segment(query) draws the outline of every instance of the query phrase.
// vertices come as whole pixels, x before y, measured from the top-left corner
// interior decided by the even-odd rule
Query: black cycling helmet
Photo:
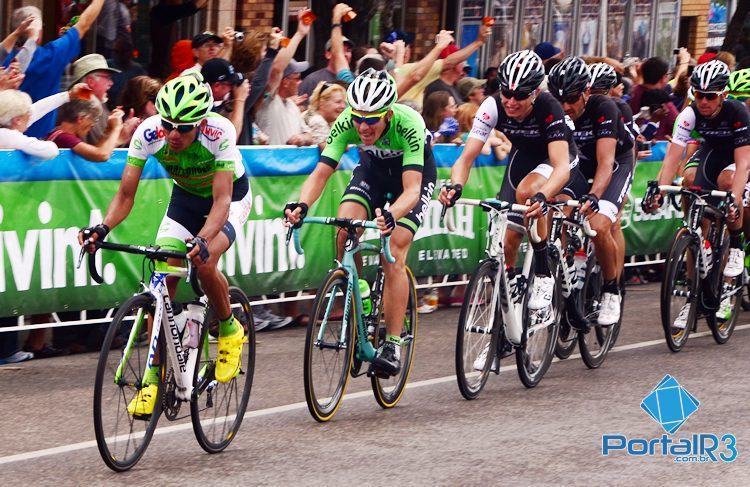
[[[690,78],[690,83],[693,90],[703,92],[721,92],[725,90],[729,81],[730,71],[728,67],[724,62],[715,59],[696,66]]]
[[[617,84],[617,73],[612,65],[605,63],[595,63],[588,66],[591,76],[590,88],[596,90],[609,90]]]
[[[544,79],[545,72],[542,60],[537,54],[530,50],[523,50],[508,55],[501,63],[498,68],[498,78],[501,90],[508,90],[516,92],[530,93],[538,88]]]
[[[579,57],[569,57],[564,59],[550,70],[548,77],[548,88],[551,94],[557,98],[569,95],[576,95],[584,92],[591,82],[591,75],[585,61]]]

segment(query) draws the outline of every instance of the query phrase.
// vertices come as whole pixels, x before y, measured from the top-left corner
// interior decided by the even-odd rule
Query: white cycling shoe
[[[690,304],[686,302],[682,307],[678,315],[673,323],[673,327],[680,329],[685,329],[686,327],[690,311]]]
[[[743,250],[738,248],[731,248],[729,254],[727,262],[725,268],[724,266],[723,274],[725,277],[732,278],[739,276],[743,272],[744,268],[744,257],[745,255]]]
[[[528,302],[528,309],[533,310],[539,310],[550,306],[552,302],[552,296],[554,289],[554,279],[550,276],[535,275],[532,286],[531,295]]]
[[[601,326],[610,326],[615,324],[620,320],[621,306],[621,298],[619,294],[606,292],[602,294],[602,302],[597,321],[597,324]]]
[[[480,372],[484,370],[485,362],[486,362],[490,347],[491,343],[487,343],[487,344],[482,351],[477,357],[474,362],[473,365],[474,370],[480,371]],[[496,355],[493,359],[493,362],[489,370],[493,372],[498,372],[499,362],[498,358]]]

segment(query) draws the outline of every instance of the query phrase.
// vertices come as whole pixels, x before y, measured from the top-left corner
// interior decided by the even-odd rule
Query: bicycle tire
[[[612,326],[602,326],[594,324],[586,333],[580,333],[578,337],[579,347],[582,360],[589,369],[595,369],[601,366],[613,344],[615,338],[619,332],[619,328],[622,318],[622,312],[619,321]],[[587,263],[586,274],[584,280],[584,287],[582,291],[582,296],[584,300],[584,313],[588,320],[595,323],[598,316],[598,302],[604,282],[602,272],[595,258],[590,258]],[[598,350],[594,351],[589,342],[594,336],[599,346]]]
[[[99,356],[95,380],[93,408],[95,434],[98,450],[105,464],[114,471],[121,472],[129,470],[141,459],[151,440],[161,414],[162,400],[164,388],[164,368],[163,364],[166,359],[166,350],[162,332],[155,347],[162,359],[159,375],[158,391],[153,412],[148,418],[136,419],[127,412],[127,406],[140,388],[149,350],[148,339],[145,344],[139,343],[138,337],[146,331],[149,311],[153,309],[154,297],[145,293],[133,296],[124,302],[115,314],[105,336]],[[128,325],[130,313],[135,310],[145,310],[137,330],[133,330],[130,353],[126,357],[121,348],[112,346],[115,338]],[[118,419],[114,432],[107,429],[109,407],[115,398],[117,399],[116,412]],[[130,428],[126,435],[117,430],[120,415],[128,420]],[[116,372],[122,359],[126,361],[128,366],[123,368],[120,384],[115,383]],[[122,444],[123,438],[126,442],[123,455],[112,447]],[[105,391],[107,385],[114,388],[114,398]],[[134,432],[134,425],[144,425],[144,429]],[[134,445],[129,454],[131,439]]]
[[[467,286],[458,321],[455,354],[455,365],[457,382],[460,393],[466,400],[472,400],[477,398],[485,385],[489,375],[491,366],[496,354],[498,330],[500,328],[499,311],[495,309],[495,318],[494,323],[487,323],[479,328],[485,328],[492,326],[490,333],[480,333],[473,322],[475,317],[491,316],[492,296],[497,277],[497,264],[494,260],[486,259],[480,263]],[[484,364],[480,372],[474,369],[474,363],[485,347],[489,347]],[[477,345],[468,344],[475,335],[490,335],[479,338]],[[488,311],[479,313],[475,310],[482,305],[486,306]],[[487,278],[490,284],[486,289],[481,288],[480,284],[484,283]],[[468,346],[469,350],[464,349]]]
[[[725,259],[716,258],[718,262],[724,261],[721,266],[715,264],[714,273],[710,277],[712,278],[713,290],[721,289],[718,299],[720,301],[724,291],[725,284],[728,284],[732,287],[738,286],[740,288],[734,296],[734,302],[730,305],[731,313],[729,319],[718,319],[717,312],[707,311],[706,318],[710,330],[714,339],[717,344],[726,344],[732,335],[736,325],[742,303],[743,286],[742,283],[743,275],[731,279],[729,283],[724,283],[723,269],[726,264]],[[729,250],[729,243],[725,238],[721,256],[726,256]]]
[[[405,266],[409,283],[409,297],[404,322],[404,329],[401,337],[407,341],[401,344],[401,360],[402,364],[401,371],[395,376],[388,379],[381,378],[376,375],[371,375],[371,385],[376,402],[384,409],[394,408],[402,398],[412,368],[418,327],[417,298],[416,292],[415,279],[410,269]],[[380,325],[385,326],[382,320]],[[375,335],[380,337],[380,332]]]
[[[558,261],[558,257],[554,247],[550,247],[550,270],[555,277],[555,281],[551,309],[553,316],[548,326],[549,332],[547,339],[543,346],[541,360],[538,365],[530,363],[531,357],[528,352],[529,342],[527,338],[523,346],[516,348],[516,366],[519,378],[526,388],[535,388],[543,378],[552,362],[559,329],[560,318],[564,305],[560,283],[563,278]],[[530,291],[534,276],[532,271],[528,289],[524,299],[523,305],[524,313],[524,332],[525,334],[531,318],[531,314],[528,309],[528,300],[530,296]]]
[[[667,345],[672,352],[679,352],[684,346],[697,319],[698,287],[699,276],[698,261],[698,250],[693,238],[687,230],[683,228],[676,233],[669,250],[664,278],[661,287],[660,309],[661,321]],[[693,279],[689,286],[685,286],[689,296],[685,301],[685,305],[690,304],[690,309],[685,329],[673,327],[673,314],[672,297],[679,291],[676,287],[678,282],[687,282],[687,274],[688,266],[692,267]],[[692,252],[693,263],[689,265],[688,252]],[[683,271],[686,277],[680,280],[683,276]]]
[[[561,317],[560,325],[555,347],[555,356],[561,360],[565,360],[571,356],[578,342],[578,331],[569,322],[564,312]]]
[[[319,288],[313,303],[306,334],[304,358],[304,379],[305,397],[309,412],[316,421],[321,422],[329,421],[339,409],[349,381],[354,352],[355,324],[355,314],[354,297],[352,293],[348,309],[348,316],[341,318],[341,325],[338,329],[344,329],[345,338],[343,342],[343,348],[335,349],[334,358],[342,363],[335,389],[318,397],[316,390],[314,359],[316,350],[321,352],[325,349],[316,344],[317,340],[319,320],[328,320],[328,296],[338,297],[337,288],[342,290],[342,305],[345,298],[346,289],[349,284],[349,276],[344,268],[337,268],[330,271]],[[341,342],[340,334],[333,334],[329,345]],[[331,330],[335,331],[336,327],[327,326],[325,332]],[[318,401],[329,399],[323,405]],[[348,320],[344,327],[343,319]],[[331,374],[332,380],[336,375]],[[324,350],[333,350],[331,347]],[[331,306],[332,311],[336,306]]]
[[[240,373],[227,383],[220,383],[212,378],[216,359],[216,348],[208,344],[209,328],[208,323],[202,326],[200,341],[199,358],[195,363],[193,374],[193,390],[190,406],[193,431],[200,446],[208,453],[217,453],[226,449],[236,436],[243,421],[251,393],[254,376],[256,343],[254,321],[249,300],[241,288],[229,287],[229,294],[232,313],[246,331],[245,341],[240,361]],[[235,410],[230,412],[229,407],[234,396]],[[227,404],[227,410],[222,409],[222,404]],[[220,433],[216,425],[222,425]],[[228,393],[228,401],[224,401]],[[214,406],[218,399],[218,406]],[[227,429],[227,423],[231,423]],[[214,413],[212,418],[210,412]]]

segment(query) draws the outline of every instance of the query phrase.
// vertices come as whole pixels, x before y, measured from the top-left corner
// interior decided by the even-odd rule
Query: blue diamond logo
[[[700,403],[695,397],[686,390],[668,373],[641,402],[641,407],[652,419],[660,424],[668,434],[674,434],[699,407]]]

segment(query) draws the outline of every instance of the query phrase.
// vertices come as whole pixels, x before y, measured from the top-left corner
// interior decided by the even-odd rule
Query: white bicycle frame
[[[153,323],[160,323],[162,326],[152,326],[149,342],[149,352],[146,370],[153,365],[158,349],[158,343],[159,335],[162,330],[171,338],[166,345],[168,362],[164,362],[165,357],[159,357],[165,366],[171,366],[173,370],[176,386],[175,396],[182,401],[190,401],[192,392],[193,372],[196,361],[202,348],[202,343],[196,348],[188,348],[183,346],[181,337],[174,318],[172,302],[169,296],[166,281],[169,276],[187,277],[187,269],[175,267],[171,267],[166,272],[155,271],[146,290],[155,300],[155,307]],[[137,331],[137,327],[133,326],[128,342],[128,346],[123,352],[123,360],[129,353],[129,349],[138,337],[133,336]],[[205,295],[201,300],[206,300]],[[198,332],[200,337],[200,328]]]

